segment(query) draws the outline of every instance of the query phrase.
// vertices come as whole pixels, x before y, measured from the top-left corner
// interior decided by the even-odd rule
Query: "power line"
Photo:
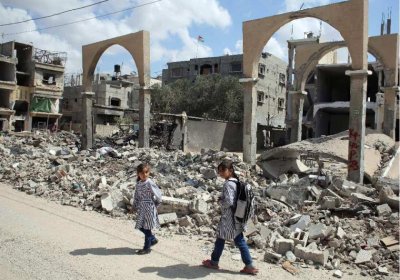
[[[98,2],[88,5],[75,8],[67,10],[53,14],[45,16],[34,18],[16,22],[8,23],[4,24],[0,24],[0,26],[6,26],[18,24],[41,19],[52,17],[58,15],[59,15],[73,11],[79,10],[82,9],[96,5],[106,2],[110,1],[108,0],[105,0]]]
[[[98,18],[104,17],[115,14],[131,10],[152,4],[163,1],[161,0],[156,0],[158,1],[154,1],[139,5],[128,8],[121,10],[101,15],[86,19],[71,22],[63,24],[48,27],[35,29],[33,30],[19,32],[11,33],[4,33],[0,34],[3,38],[5,36],[15,35],[33,32],[37,31],[41,31],[70,25],[95,19]]]

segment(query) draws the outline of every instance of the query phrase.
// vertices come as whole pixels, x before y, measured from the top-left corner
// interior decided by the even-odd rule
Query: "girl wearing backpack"
[[[152,229],[159,228],[160,226],[156,207],[161,203],[162,196],[159,187],[149,178],[150,170],[150,166],[145,163],[139,165],[137,168],[137,175],[138,177],[134,197],[133,207],[137,210],[137,216],[135,228],[140,230],[145,236],[144,248],[137,252],[141,255],[150,253],[151,251],[150,247],[158,243],[158,241],[152,232]]]
[[[253,266],[251,257],[248,246],[244,238],[243,232],[245,229],[245,224],[238,222],[234,215],[234,211],[237,193],[237,185],[239,179],[234,170],[232,161],[224,161],[218,165],[218,172],[220,176],[226,180],[223,186],[222,194],[219,199],[221,207],[221,218],[217,230],[217,238],[215,242],[215,246],[210,259],[204,260],[202,263],[206,268],[219,269],[218,263],[223,251],[225,243],[225,240],[234,240],[235,245],[239,248],[242,260],[246,266],[239,272],[254,275],[258,273],[258,269]]]

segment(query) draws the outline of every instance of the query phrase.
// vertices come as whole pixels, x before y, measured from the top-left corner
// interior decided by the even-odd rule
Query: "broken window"
[[[281,73],[279,73],[279,83],[283,85],[285,85],[285,78],[286,78],[285,74]]]
[[[43,81],[42,79],[43,84],[54,85],[56,84],[55,74],[47,73],[43,73]]]
[[[258,103],[264,103],[265,99],[265,95],[263,91],[258,91],[257,94],[257,99]]]
[[[200,75],[205,75],[212,74],[212,66],[209,64],[205,64],[201,66],[200,69]]]
[[[259,76],[260,76],[264,77],[265,75],[266,66],[265,64],[261,64],[260,62],[259,67],[259,74],[258,72]]]
[[[234,62],[236,63],[231,63],[231,67],[230,72],[237,73],[241,73],[242,71],[242,63],[240,63]]]
[[[120,107],[121,105],[121,100],[117,98],[111,98],[110,101],[110,105],[113,106]]]
[[[171,77],[173,78],[182,77],[183,75],[183,68],[175,68],[171,70]]]
[[[280,109],[284,109],[285,103],[285,99],[283,98],[279,98],[278,101],[278,108]]]

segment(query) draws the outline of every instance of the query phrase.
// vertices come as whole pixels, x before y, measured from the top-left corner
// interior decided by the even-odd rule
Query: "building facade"
[[[59,112],[59,105],[63,90],[64,82],[64,70],[66,59],[66,53],[57,53],[35,48],[31,45],[13,41],[0,44],[0,130],[20,132],[21,131],[30,131],[33,129],[47,129],[53,127],[61,116]]]
[[[256,116],[259,127],[259,132],[264,134],[268,131],[279,130],[285,130],[286,80],[287,63],[276,57],[268,53],[262,53],[259,62],[259,67],[258,80],[256,85],[257,91],[257,112]],[[162,75],[163,84],[165,85],[173,82],[179,79],[187,79],[194,80],[199,75],[215,74],[236,76],[238,79],[243,77],[243,55],[228,55],[216,57],[198,58],[187,61],[174,62],[168,63],[168,69],[164,69]],[[266,144],[259,140],[259,148],[261,148]]]
[[[115,124],[117,120],[135,112],[139,110],[139,83],[137,75],[123,75],[113,76],[109,74],[97,74],[93,83],[94,99],[93,110],[94,124]],[[81,123],[82,115],[82,101],[81,97],[83,89],[81,82],[81,75],[69,77],[68,82],[64,88],[64,94],[61,108],[63,116],[61,121],[63,129],[69,126],[75,127]],[[162,82],[155,79],[151,79],[151,84],[160,83]]]

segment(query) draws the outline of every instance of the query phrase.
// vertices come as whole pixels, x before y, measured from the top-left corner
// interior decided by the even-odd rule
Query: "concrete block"
[[[295,231],[298,227],[298,229],[303,230],[308,226],[311,221],[311,217],[308,215],[303,215],[297,223],[290,226],[290,230],[293,231]]]
[[[160,225],[164,225],[166,224],[175,222],[177,219],[177,217],[176,213],[168,213],[166,214],[162,214],[158,216],[160,224]]]
[[[279,262],[279,261],[282,257],[282,255],[274,252],[271,250],[267,250],[264,255],[264,261],[269,263],[273,263],[275,264]]]
[[[346,232],[340,227],[337,228],[336,236],[340,239],[342,239],[346,237]]]
[[[297,232],[292,232],[290,235],[290,240],[291,238],[294,242],[295,246],[298,244],[303,245],[301,246],[306,246],[308,239],[308,233],[303,231],[295,231]]]
[[[310,260],[317,264],[321,264],[321,265],[325,266],[328,260],[329,254],[330,253],[326,250],[322,251],[318,250],[313,250],[309,248],[303,247],[300,244],[295,247],[294,252],[294,253],[296,257],[304,260]]]
[[[372,251],[368,250],[360,250],[357,255],[356,257],[355,264],[359,264],[367,262],[371,260],[372,258]]]
[[[176,212],[175,213],[180,216],[188,215],[190,212],[189,205],[190,207],[190,201],[171,197],[163,196],[163,200],[161,204],[158,209],[158,213],[160,214]]]
[[[329,210],[331,209],[335,209],[339,207],[340,207],[341,203],[340,199],[337,198],[332,196],[324,196],[320,201],[319,203],[321,207],[321,209]]]
[[[328,228],[325,224],[320,223],[318,224],[312,224],[309,229],[309,238],[313,240],[318,238],[322,238],[326,237],[329,233],[329,229]]]
[[[190,207],[189,207],[191,211],[193,211],[195,213],[206,214],[208,211],[208,206],[207,202],[201,199],[195,199],[195,200],[191,202]]]
[[[282,238],[283,239],[279,239],[275,240],[274,248],[275,252],[276,252],[283,255],[284,254],[288,251],[293,251],[294,245],[294,241],[290,239],[286,239]]]
[[[383,204],[378,206],[377,205],[376,209],[379,216],[389,216],[392,212],[392,211],[389,205],[387,204]]]

